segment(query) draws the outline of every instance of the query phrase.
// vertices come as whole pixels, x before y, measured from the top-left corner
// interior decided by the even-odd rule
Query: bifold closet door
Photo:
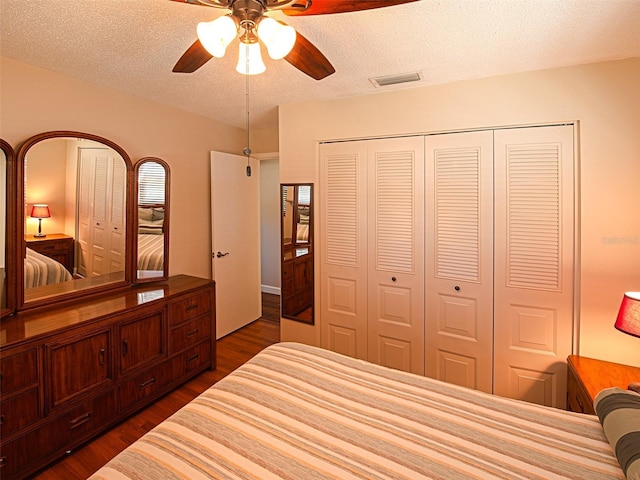
[[[572,353],[574,285],[574,237],[575,227],[574,210],[574,158],[573,125],[495,130],[495,281],[494,394],[564,408],[566,401],[566,357]]]
[[[423,136],[323,144],[320,148],[321,180],[321,209],[320,302],[322,345],[331,350],[390,367],[424,374],[424,141]]]
[[[478,131],[427,136],[426,143],[427,246],[426,251],[426,375],[444,381],[488,392],[492,392],[493,370],[493,131]]]
[[[424,136],[368,141],[368,148],[368,273],[368,360],[389,367],[424,375]]]
[[[320,306],[321,340],[323,347],[339,353],[362,359],[367,359],[367,221],[367,172],[366,167],[367,149],[364,141],[320,144],[320,192],[321,198],[319,219],[321,236],[320,249]]]

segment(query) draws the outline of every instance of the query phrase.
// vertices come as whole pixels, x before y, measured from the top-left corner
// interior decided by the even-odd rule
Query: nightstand
[[[53,233],[55,234],[47,234],[46,237],[36,237],[33,235],[25,235],[25,240],[27,247],[59,262],[73,275],[74,257],[74,238],[64,234]]]
[[[582,413],[595,414],[593,403],[596,395],[603,389],[616,386],[627,389],[629,383],[640,381],[640,367],[636,367],[573,355],[569,355],[568,360],[567,401],[567,409],[576,412]]]

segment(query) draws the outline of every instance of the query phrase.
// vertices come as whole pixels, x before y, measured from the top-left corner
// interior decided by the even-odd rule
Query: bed
[[[158,270],[162,271],[164,268],[164,234],[138,234],[138,255],[137,270],[149,270],[154,271]]]
[[[62,264],[55,260],[39,253],[27,247],[24,263],[24,288],[30,288],[39,287],[72,280],[72,275]]]
[[[308,243],[309,241],[309,225],[307,224],[297,224],[297,230],[296,241],[299,243]]]
[[[268,348],[206,391],[122,452],[94,474],[91,479],[276,479],[306,480],[321,479],[545,479],[609,480],[625,478],[598,418],[503,398],[375,365],[314,347],[293,343],[279,343]]]

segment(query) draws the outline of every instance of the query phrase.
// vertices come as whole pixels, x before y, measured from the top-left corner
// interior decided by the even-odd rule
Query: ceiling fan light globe
[[[262,58],[259,43],[245,43],[241,41],[239,49],[238,63],[236,67],[236,71],[241,74],[254,75],[260,74],[267,70]]]
[[[258,36],[262,42],[267,46],[268,53],[271,58],[276,60],[281,59],[290,53],[296,41],[296,32],[294,28],[290,26],[281,24],[281,23],[269,17],[263,17],[258,26]]]
[[[212,55],[217,58],[222,58],[226,52],[226,48],[237,35],[237,29],[236,24],[230,16],[222,16],[210,22],[200,22],[197,26],[197,34],[200,41],[206,50]]]

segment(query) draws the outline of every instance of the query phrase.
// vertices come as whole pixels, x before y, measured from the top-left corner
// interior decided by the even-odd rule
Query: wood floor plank
[[[156,402],[62,459],[33,478],[37,480],[84,480],[121,451],[205,390],[268,346],[278,342],[280,338],[280,318],[279,295],[263,294],[263,316],[254,322],[222,338],[217,341],[217,367],[215,371],[206,371],[160,399]]]

